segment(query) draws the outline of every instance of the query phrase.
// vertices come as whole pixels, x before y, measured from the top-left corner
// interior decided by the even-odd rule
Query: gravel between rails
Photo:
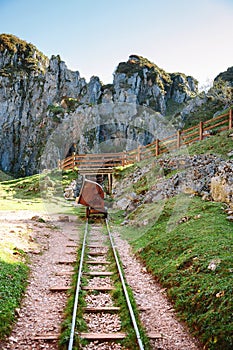
[[[121,330],[121,323],[119,315],[115,314],[105,313],[91,313],[89,314],[84,314],[84,319],[86,322],[88,327],[88,331],[90,332],[97,333],[106,333],[117,332]]]
[[[113,302],[111,297],[110,294],[106,293],[100,293],[96,295],[94,294],[90,295],[86,295],[85,297],[85,301],[88,307],[104,307],[108,306],[109,307],[113,306]]]

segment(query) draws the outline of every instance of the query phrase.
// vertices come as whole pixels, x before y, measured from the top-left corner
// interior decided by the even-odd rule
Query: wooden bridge
[[[161,154],[170,152],[184,146],[188,145],[225,130],[232,129],[233,125],[233,114],[231,108],[229,112],[216,117],[204,122],[201,122],[197,125],[184,130],[179,130],[175,133],[161,140],[157,140],[145,146],[139,146],[136,150],[114,153],[88,154],[78,154],[74,153],[70,156],[59,162],[59,168],[63,170],[71,169],[76,170],[83,175],[110,174],[114,172],[114,168],[118,166],[124,166],[129,164],[133,164],[142,160],[157,156]]]

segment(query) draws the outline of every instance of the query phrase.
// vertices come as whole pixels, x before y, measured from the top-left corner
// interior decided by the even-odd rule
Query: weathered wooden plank
[[[58,276],[70,276],[74,274],[76,272],[72,271],[58,271],[60,272],[56,272],[55,275]]]
[[[160,333],[154,332],[150,332],[147,334],[148,338],[152,339],[156,339],[163,338],[163,335]]]
[[[97,256],[102,255],[102,256],[106,254],[106,252],[94,252],[96,251],[92,252],[90,252],[89,250],[88,255],[93,256]]]
[[[38,335],[37,335],[31,338],[33,340],[58,340],[60,336],[60,334],[40,334]]]
[[[84,307],[84,311],[87,312],[104,312],[119,311],[120,309],[120,307],[114,307],[110,306],[112,307]]]
[[[110,262],[105,260],[95,260],[91,261],[93,260],[89,260],[88,259],[87,264],[110,264]]]
[[[113,272],[105,271],[92,271],[84,273],[84,275],[95,276],[110,276],[114,274]]]
[[[67,286],[52,286],[54,287],[50,287],[49,290],[53,292],[61,292],[65,291],[70,290],[71,287]]]
[[[73,261],[69,260],[62,260],[64,261],[59,261],[58,264],[63,264],[68,265],[73,264],[77,261],[75,260],[71,260]]]
[[[84,339],[93,340],[112,340],[123,339],[127,336],[125,335],[127,334],[118,332],[120,333],[115,332],[117,333],[80,333],[79,336]]]
[[[108,287],[103,287],[105,286],[101,287],[103,286],[97,287],[99,286],[94,287],[84,286],[81,288],[84,290],[90,290],[105,291],[110,291],[115,289],[115,288],[110,286]]]

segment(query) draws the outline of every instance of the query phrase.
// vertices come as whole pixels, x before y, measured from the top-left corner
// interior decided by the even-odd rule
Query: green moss
[[[123,73],[129,76],[134,75],[132,74],[138,73],[141,78],[143,79],[144,75],[143,74],[143,69],[147,69],[148,71],[147,76],[147,81],[151,80],[153,84],[154,83],[156,82],[163,90],[164,88],[164,83],[171,83],[171,79],[169,74],[167,74],[164,70],[160,68],[155,64],[151,62],[147,59],[141,56],[132,55],[127,62],[121,62],[118,66],[115,72],[116,73]]]
[[[12,57],[17,51],[17,56],[12,62],[5,66],[1,68],[0,74],[7,76],[11,75],[15,72],[14,69],[17,71],[19,70],[23,70],[27,72],[36,71],[43,71],[44,67],[43,67],[48,58],[42,53],[32,44],[20,39],[14,35],[6,34],[0,34],[0,52],[4,52],[6,49]]]
[[[50,112],[52,119],[55,123],[59,123],[61,122],[61,118],[64,116],[65,110],[64,108],[58,105],[49,105],[47,109]]]
[[[63,100],[65,103],[67,107],[67,112],[74,112],[76,109],[80,104],[80,103],[79,99],[69,97],[65,97]]]

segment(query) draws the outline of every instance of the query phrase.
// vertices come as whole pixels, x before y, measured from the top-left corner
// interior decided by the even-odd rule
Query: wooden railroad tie
[[[88,252],[88,255],[93,256],[100,256],[98,255],[102,256],[106,254],[106,252]]]
[[[85,312],[97,312],[95,313],[102,312],[112,312],[119,311],[120,309],[120,307],[116,307],[110,306],[112,307],[85,307],[83,308]]]
[[[76,272],[72,271],[58,271],[60,272],[56,272],[55,275],[56,276],[71,276]]]
[[[150,332],[147,334],[148,338],[153,339],[157,339],[165,337],[163,335],[163,334],[155,332]]]
[[[109,286],[110,287],[105,286],[107,287],[101,287],[103,286],[97,287],[99,286],[95,287],[83,286],[82,289],[85,290],[89,290],[104,291],[108,291],[115,290],[115,287]]]
[[[85,263],[90,264],[110,264],[110,262],[105,260],[89,260]]]
[[[39,334],[31,338],[33,340],[58,340],[60,336],[60,334]]]
[[[77,261],[75,260],[71,260],[73,261],[67,260],[62,260],[64,261],[59,261],[58,264],[70,265],[75,263]]]
[[[108,247],[103,245],[101,246],[97,244],[88,244],[87,247],[90,248],[97,248],[102,249]]]
[[[80,338],[91,340],[117,340],[124,339],[126,337],[126,333],[120,333],[115,332],[117,333],[79,333],[77,334],[81,337]]]
[[[68,255],[77,255],[77,252],[75,251],[71,251],[67,252],[66,250],[65,254]]]
[[[52,286],[54,287],[50,287],[49,290],[52,292],[62,292],[70,290],[72,288],[69,286]]]
[[[84,275],[95,276],[110,276],[114,274],[113,272],[103,271],[93,271],[89,272],[83,273]]]

